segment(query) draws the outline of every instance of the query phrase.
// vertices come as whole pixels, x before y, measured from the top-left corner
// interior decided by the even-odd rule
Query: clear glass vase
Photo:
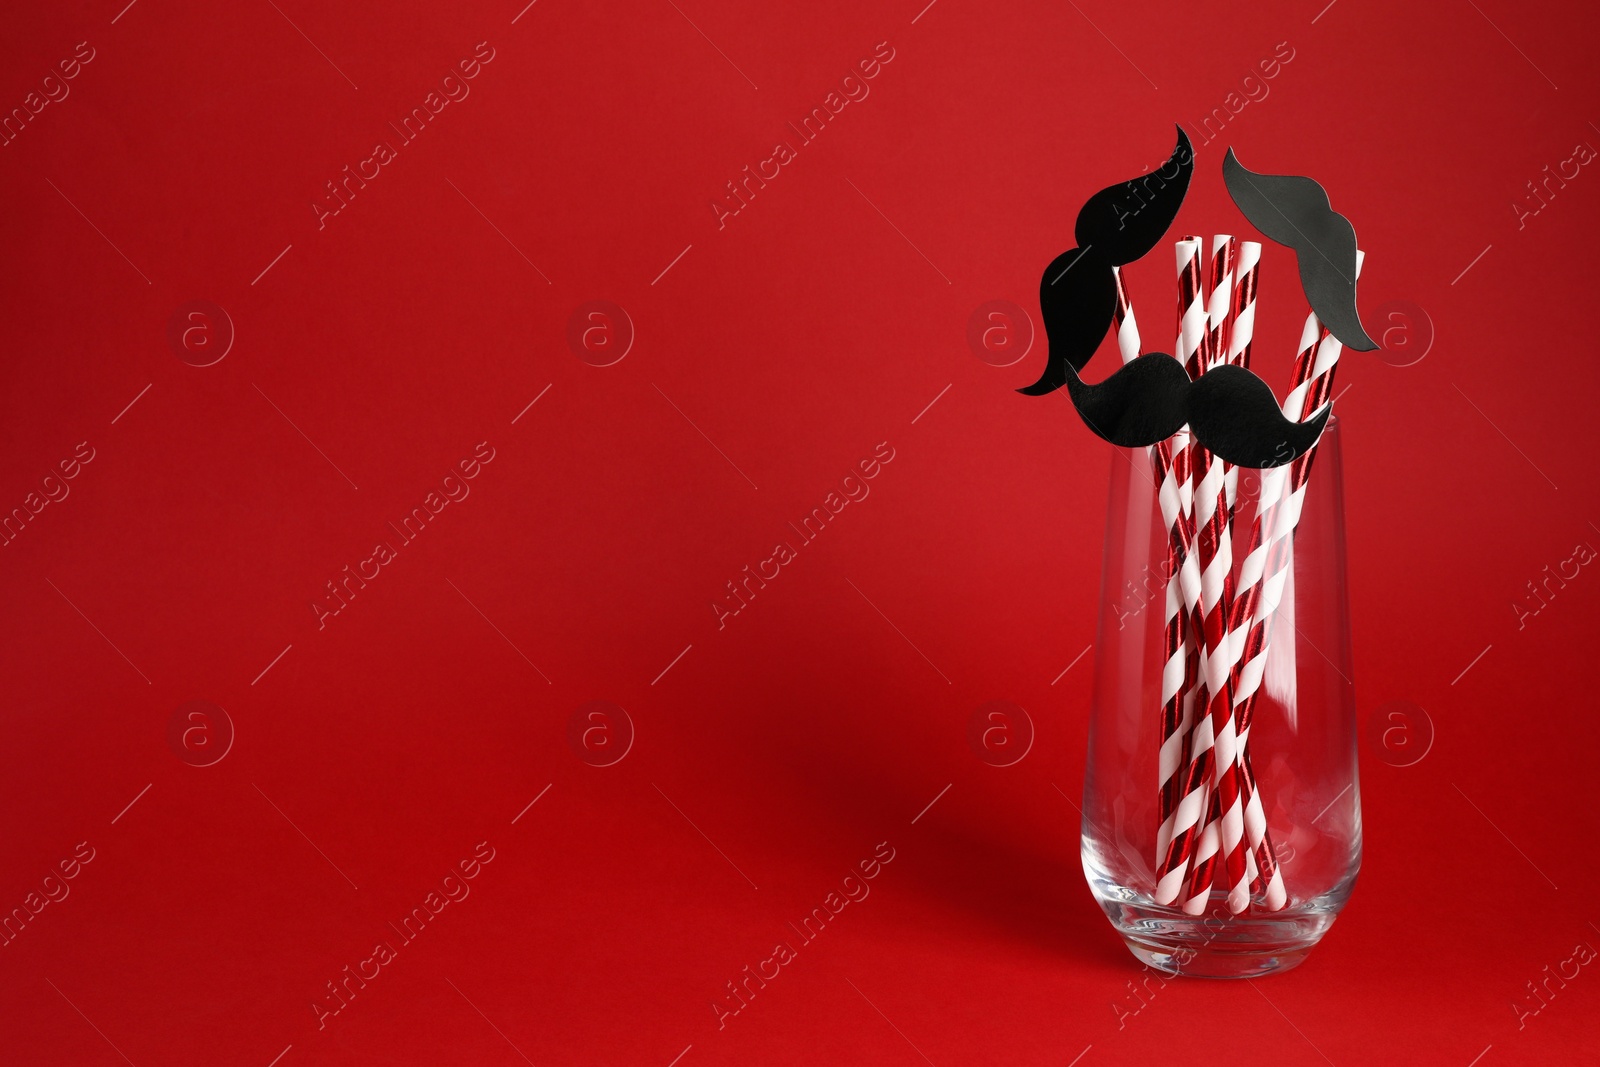
[[[1307,479],[1300,520],[1283,556],[1286,576],[1281,599],[1271,617],[1265,669],[1249,725],[1248,754],[1287,903],[1273,911],[1263,883],[1255,883],[1248,906],[1237,914],[1230,909],[1226,884],[1194,896],[1189,910],[1156,904],[1158,829],[1164,817],[1159,787],[1169,562],[1167,529],[1160,514],[1152,459],[1145,450],[1118,450],[1113,458],[1082,820],[1082,858],[1088,885],[1134,956],[1163,972],[1210,977],[1251,977],[1292,968],[1320,941],[1349,897],[1360,865],[1361,831],[1357,769],[1358,726],[1354,707],[1347,598],[1340,432],[1336,419],[1326,429]],[[1266,472],[1239,468],[1233,524],[1236,571],[1246,554]]]

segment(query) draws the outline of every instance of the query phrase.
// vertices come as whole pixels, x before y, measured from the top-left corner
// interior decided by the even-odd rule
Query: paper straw
[[[1190,550],[1183,557],[1182,568],[1192,576],[1198,571],[1198,591],[1192,579],[1182,584],[1193,652],[1190,659],[1200,683],[1185,695],[1194,707],[1193,725],[1188,732],[1188,757],[1182,775],[1180,798],[1157,837],[1165,845],[1157,869],[1156,904],[1171,904],[1180,897],[1209,800],[1211,758],[1215,740],[1206,711],[1209,704],[1207,681],[1213,672],[1207,667],[1212,646],[1205,640],[1205,561],[1198,550]],[[1176,265],[1179,276],[1179,335],[1175,354],[1185,365],[1192,379],[1204,371],[1206,331],[1208,316],[1202,284],[1202,246],[1198,237],[1187,237],[1176,244]],[[1179,488],[1187,487],[1186,511],[1191,515],[1192,542],[1197,549],[1201,541],[1202,498],[1206,488],[1215,493],[1220,487],[1220,465],[1216,485],[1194,489],[1201,472],[1192,467],[1210,452],[1197,448],[1191,438],[1175,458],[1175,465],[1189,465],[1191,472]],[[1219,529],[1211,532],[1207,550],[1214,556]],[[1215,500],[1204,514],[1214,512]]]
[[[1253,342],[1256,294],[1261,246],[1258,242],[1244,241],[1238,243],[1233,300],[1229,315],[1227,356],[1226,360],[1229,364],[1248,368]],[[1238,474],[1236,468],[1229,467],[1226,476],[1230,520],[1236,511]]]
[[[1229,691],[1229,629],[1233,592],[1231,539],[1226,483],[1229,465],[1206,449],[1196,447],[1196,541],[1202,575],[1202,633],[1206,651],[1207,722],[1197,722],[1192,748],[1200,755],[1209,740],[1212,748],[1209,770],[1214,798],[1210,803],[1194,857],[1184,910],[1193,915],[1204,911],[1220,854],[1237,867],[1237,877],[1244,878],[1243,856],[1236,846],[1245,834],[1237,770],[1237,733]],[[1203,358],[1207,372],[1226,362],[1229,342],[1228,325],[1233,305],[1233,266],[1235,247],[1232,236],[1220,235],[1213,239],[1207,331]]]
[[[1234,294],[1231,331],[1227,359],[1227,363],[1248,368],[1252,349],[1259,262],[1262,248],[1259,242],[1243,241],[1238,243],[1238,257],[1235,269],[1236,284]]]
[[[1270,911],[1281,909],[1288,900],[1267,832],[1264,812],[1249,764],[1247,745],[1254,704],[1264,671],[1270,644],[1270,623],[1280,603],[1292,564],[1292,543],[1316,451],[1315,446],[1289,465],[1263,471],[1262,488],[1252,533],[1252,545],[1240,570],[1240,595],[1230,627],[1236,662],[1232,685],[1240,738],[1239,745],[1246,793],[1246,831]],[[1304,421],[1330,401],[1334,372],[1343,346],[1321,326],[1314,314],[1307,318],[1296,365],[1295,384],[1284,404],[1284,416]],[[1230,908],[1238,912],[1240,895],[1248,904],[1248,890],[1235,885],[1230,889]],[[1356,269],[1358,276],[1365,256],[1358,251]]]
[[[1229,331],[1233,308],[1236,247],[1235,239],[1228,235],[1215,235],[1213,239],[1209,278],[1209,296],[1207,302],[1206,341],[1206,370],[1226,362],[1230,347]]]
[[[1187,762],[1187,741],[1192,702],[1184,699],[1186,689],[1191,683],[1189,664],[1190,653],[1182,583],[1181,563],[1187,550],[1188,539],[1177,485],[1181,472],[1174,467],[1172,442],[1166,440],[1148,449],[1159,487],[1158,499],[1168,534],[1168,574],[1165,595],[1162,689],[1161,742],[1158,759],[1159,815],[1157,861],[1164,851],[1171,813],[1178,800],[1179,771]],[[1116,279],[1116,327],[1119,350],[1124,364],[1140,356],[1142,347],[1137,322],[1120,270],[1114,268]]]
[[[1176,357],[1184,364],[1191,378],[1198,378],[1203,371],[1202,352],[1208,318],[1202,282],[1202,243],[1199,237],[1189,236],[1176,243],[1177,263],[1179,274],[1179,306],[1180,326]]]
[[[1115,326],[1119,351],[1123,363],[1130,362],[1142,354],[1140,334],[1133,308],[1127,294],[1123,277],[1120,268],[1113,266],[1116,288]]]

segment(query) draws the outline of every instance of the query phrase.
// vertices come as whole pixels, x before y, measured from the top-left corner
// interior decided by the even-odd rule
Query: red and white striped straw
[[[1245,878],[1243,854],[1236,846],[1244,834],[1243,811],[1239,801],[1236,727],[1227,683],[1230,670],[1229,629],[1233,593],[1231,528],[1226,480],[1231,465],[1202,448],[1197,450],[1196,540],[1202,574],[1202,633],[1206,651],[1207,723],[1197,723],[1192,749],[1201,752],[1209,732],[1213,751],[1209,762],[1212,795],[1194,857],[1183,910],[1192,914],[1204,912],[1220,855],[1227,860],[1229,877]],[[1207,336],[1204,357],[1206,371],[1227,363],[1234,298],[1233,273],[1236,246],[1232,236],[1220,235],[1213,239]]]
[[[1292,538],[1303,506],[1305,490],[1316,451],[1315,446],[1288,466],[1264,470],[1250,548],[1241,567],[1239,595],[1230,628],[1236,662],[1232,686],[1238,724],[1246,803],[1246,831],[1268,910],[1280,910],[1288,900],[1268,833],[1264,811],[1249,764],[1247,746],[1255,699],[1259,691],[1269,651],[1271,621],[1281,601],[1292,563]],[[1285,417],[1305,421],[1331,400],[1333,376],[1343,346],[1324,329],[1313,313],[1306,321],[1295,371],[1295,383],[1283,406]],[[1230,890],[1230,909],[1238,911],[1248,904],[1248,888],[1235,884]],[[1358,251],[1356,267],[1358,276],[1364,256]]]
[[[1176,243],[1177,265],[1179,276],[1179,333],[1176,357],[1183,363],[1191,378],[1198,378],[1203,371],[1202,352],[1208,320],[1202,277],[1203,270],[1202,241],[1198,236],[1188,236]]]
[[[1300,410],[1299,418],[1304,419],[1315,413],[1330,397],[1333,372],[1342,351],[1342,345],[1323,328],[1319,330],[1320,341],[1313,357],[1308,361],[1306,352],[1302,351],[1296,366],[1295,384],[1285,401],[1285,411]],[[1357,251],[1355,273],[1358,280],[1364,260],[1364,253]]]
[[[1230,312],[1229,336],[1226,360],[1229,364],[1248,368],[1252,349],[1256,296],[1261,245],[1257,242],[1244,241],[1238,243],[1232,308]],[[1237,469],[1230,466],[1226,475],[1230,519],[1236,510],[1238,474]]]
[[[1258,629],[1266,625],[1281,595],[1281,588],[1270,590],[1275,596],[1266,604],[1261,603],[1267,578],[1285,579],[1287,571],[1281,566],[1273,570],[1266,567],[1269,551],[1293,531],[1300,515],[1297,503],[1290,512],[1279,510],[1286,495],[1292,497],[1297,487],[1303,493],[1311,462],[1304,455],[1292,465],[1264,470],[1250,548],[1240,569],[1238,618],[1245,624]],[[1327,333],[1313,313],[1307,317],[1296,363],[1294,385],[1282,406],[1285,417],[1303,421],[1318,411],[1331,397],[1333,374],[1343,347]],[[1264,668],[1264,651],[1238,657],[1238,671],[1247,672],[1242,679],[1251,685],[1245,695],[1254,694]],[[1243,640],[1243,650],[1251,651],[1248,632],[1235,627],[1233,641]],[[1364,257],[1358,252],[1356,269],[1358,276]]]
[[[1164,871],[1185,785],[1184,774],[1190,762],[1190,737],[1199,696],[1200,661],[1204,651],[1198,624],[1199,590],[1199,567],[1193,552],[1192,444],[1186,426],[1170,439],[1172,463],[1161,485],[1163,495],[1176,495],[1182,525],[1170,528],[1173,549],[1179,564],[1179,588],[1182,596],[1185,633],[1184,677],[1179,689],[1181,703],[1179,733],[1164,739],[1163,760],[1166,817],[1158,829],[1157,874]],[[1199,351],[1204,329],[1205,313],[1201,283],[1201,247],[1198,237],[1189,237],[1175,244],[1179,289],[1177,308],[1179,327],[1174,352],[1192,378],[1200,372]],[[1189,861],[1186,854],[1172,884],[1173,896]],[[1170,659],[1166,663],[1176,672],[1176,664]]]
[[[1230,342],[1227,332],[1232,308],[1232,238],[1224,234],[1213,237],[1208,277],[1209,283],[1205,332],[1199,362],[1203,373],[1225,361]],[[1214,767],[1209,785],[1210,795],[1197,843],[1189,878],[1189,888],[1184,899],[1185,907],[1208,891],[1220,843],[1217,822],[1221,814],[1216,790],[1220,768]],[[1226,503],[1225,516],[1231,516],[1232,498],[1228,483],[1236,478],[1230,464],[1221,463],[1221,473]],[[1207,714],[1213,713],[1212,702],[1218,693],[1207,685]],[[1224,520],[1222,537],[1231,545],[1231,531]],[[1215,654],[1210,644],[1204,649],[1208,659]],[[1217,724],[1213,720],[1213,738]]]
[[[1275,542],[1276,524],[1284,516],[1279,507],[1290,469],[1281,466],[1263,470],[1248,550],[1240,567],[1234,614],[1230,622],[1230,650],[1233,661],[1232,686],[1239,732],[1242,740],[1240,765],[1244,780],[1246,834],[1256,870],[1256,891],[1264,893],[1268,910],[1278,910],[1285,904],[1286,896],[1267,825],[1265,813],[1249,759],[1248,739],[1255,694],[1259,689],[1265,670],[1270,612],[1262,611],[1269,552]],[[1306,318],[1294,371],[1296,384],[1309,379],[1322,330],[1314,313]],[[1286,418],[1300,419],[1305,392],[1292,392],[1282,406]],[[1235,886],[1230,889],[1229,909],[1240,910],[1248,903],[1248,893]],[[1269,599],[1274,603],[1281,594],[1280,586]]]
[[[1174,353],[1192,380],[1198,378],[1204,369],[1202,350],[1206,333],[1207,315],[1203,285],[1203,243],[1198,236],[1187,236],[1175,245],[1179,278],[1179,298],[1178,303],[1179,329]],[[1180,432],[1189,461],[1187,465],[1188,476],[1180,486],[1185,514],[1193,518],[1193,442],[1185,426]]]
[[[1227,577],[1232,557],[1224,531],[1224,505],[1220,462],[1203,448],[1195,448],[1200,480],[1195,499],[1195,552],[1201,572],[1200,634],[1201,640],[1201,706],[1190,735],[1191,758],[1184,777],[1184,792],[1176,813],[1164,869],[1158,876],[1156,903],[1173,903],[1183,892],[1186,868],[1197,861],[1203,816],[1207,813],[1213,789],[1218,783],[1216,767],[1229,765],[1235,758],[1236,737],[1227,690],[1227,661],[1223,646],[1227,640]],[[1204,910],[1203,894],[1197,905],[1194,892],[1182,895],[1185,911]],[[1219,796],[1221,812],[1232,811],[1237,798],[1224,792]]]
[[[1238,256],[1235,268],[1236,285],[1234,290],[1233,317],[1227,363],[1248,368],[1252,349],[1259,264],[1262,246],[1258,242],[1242,241],[1238,243]]]
[[[1120,357],[1123,363],[1130,362],[1142,354],[1140,332],[1131,302],[1126,291],[1124,278],[1119,267],[1113,267],[1116,286],[1115,326]]]
[[[1237,252],[1235,239],[1228,235],[1215,235],[1213,239],[1209,276],[1209,295],[1207,303],[1206,342],[1206,369],[1228,361],[1234,292],[1234,275]]]
[[[1218,794],[1237,798],[1237,808],[1224,811],[1220,800],[1210,806],[1202,833],[1195,869],[1191,877],[1191,903],[1202,906],[1207,897],[1207,887],[1216,877],[1216,864],[1222,864],[1230,891],[1230,903],[1236,913],[1248,905],[1248,886],[1258,875],[1256,856],[1244,845],[1248,800],[1253,794],[1253,779],[1245,751],[1241,743],[1230,766],[1217,765],[1216,771]],[[1239,242],[1234,270],[1235,283],[1228,312],[1225,363],[1248,367],[1253,341],[1257,276],[1261,246],[1256,242]],[[1237,468],[1227,464],[1225,474],[1230,529],[1237,496]],[[1233,640],[1230,614],[1230,639],[1226,647],[1230,677],[1241,643]],[[1214,281],[1211,306],[1214,318],[1219,301]],[[1213,258],[1213,277],[1226,276]],[[1243,734],[1235,714],[1234,730],[1242,742]],[[1233,890],[1243,886],[1242,898]],[[1208,824],[1218,822],[1215,830]]]
[[[1195,493],[1193,463],[1206,454],[1189,439],[1174,456],[1174,467],[1191,472],[1178,484],[1185,511],[1190,515],[1191,548],[1184,553],[1180,575],[1190,640],[1190,651],[1185,664],[1190,683],[1182,699],[1192,708],[1193,721],[1177,777],[1178,801],[1157,836],[1163,847],[1158,863],[1155,902],[1171,905],[1181,894],[1209,799],[1209,765],[1214,741],[1206,712],[1207,646],[1204,623],[1204,563],[1198,551],[1200,494]],[[1202,373],[1208,315],[1202,285],[1202,246],[1198,237],[1187,237],[1176,245],[1176,263],[1179,275],[1179,335],[1175,352],[1193,379]]]
[[[1165,600],[1162,688],[1161,746],[1159,756],[1159,819],[1157,861],[1166,846],[1162,834],[1168,830],[1172,808],[1176,805],[1179,771],[1187,762],[1188,713],[1192,714],[1192,702],[1184,699],[1185,688],[1190,684],[1188,627],[1182,590],[1181,564],[1189,544],[1177,485],[1187,474],[1174,465],[1173,441],[1164,441],[1150,448],[1149,454],[1159,487],[1158,498],[1164,522],[1168,530],[1168,570]],[[1120,270],[1116,270],[1116,326],[1119,351],[1124,364],[1140,356],[1142,347],[1137,322]]]

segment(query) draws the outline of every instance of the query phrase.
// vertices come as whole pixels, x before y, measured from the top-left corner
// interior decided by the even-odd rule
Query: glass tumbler
[[[1112,464],[1081,832],[1082,862],[1092,893],[1135,957],[1162,972],[1211,977],[1252,977],[1295,967],[1326,933],[1351,892],[1359,867],[1361,847],[1357,746],[1347,593],[1340,427],[1331,419],[1311,464],[1300,521],[1285,550],[1287,575],[1281,601],[1270,620],[1266,666],[1247,738],[1250,761],[1287,897],[1286,907],[1270,911],[1258,885],[1246,910],[1232,914],[1221,870],[1200,915],[1154,902],[1161,803],[1158,789],[1169,540],[1158,506],[1156,476],[1148,450],[1117,449]],[[1233,521],[1235,570],[1246,556],[1264,472],[1239,467]]]

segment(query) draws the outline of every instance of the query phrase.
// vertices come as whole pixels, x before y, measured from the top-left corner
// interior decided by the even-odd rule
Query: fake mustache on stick
[[[1237,207],[1258,230],[1274,242],[1295,250],[1304,293],[1321,323],[1348,349],[1371,352],[1379,347],[1365,332],[1356,309],[1356,234],[1348,218],[1334,211],[1325,190],[1309,177],[1260,174],[1244,169],[1230,146],[1223,163],[1224,182]]]
[[[1267,468],[1290,463],[1317,443],[1332,409],[1329,404],[1303,422],[1285,418],[1271,388],[1253,372],[1239,366],[1216,366],[1192,382],[1181,362],[1158,351],[1139,356],[1099,383],[1085,382],[1080,375],[1106,336],[1115,315],[1116,280],[1113,268],[1139,260],[1160,242],[1182,205],[1193,170],[1193,148],[1181,127],[1170,160],[1152,173],[1103,189],[1083,204],[1074,227],[1079,246],[1061,254],[1045,269],[1040,286],[1040,307],[1048,343],[1047,365],[1039,381],[1018,391],[1040,396],[1066,386],[1075,408],[1093,433],[1114,444],[1129,448],[1155,445],[1188,424],[1198,443],[1238,467]],[[1355,236],[1348,220],[1332,211],[1324,191],[1310,178],[1256,174],[1243,168],[1230,151],[1224,165],[1225,181],[1238,207],[1269,239],[1295,249],[1311,306],[1337,339],[1360,351],[1377,347],[1362,329],[1355,304]]]

